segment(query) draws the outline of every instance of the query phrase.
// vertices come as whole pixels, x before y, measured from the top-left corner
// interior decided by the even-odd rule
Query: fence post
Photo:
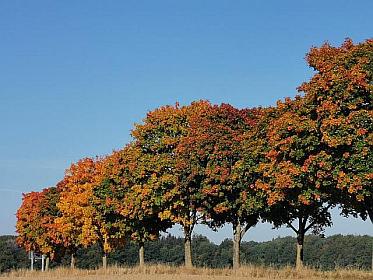
[[[33,251],[30,251],[30,255],[31,267],[30,266],[32,272],[34,269],[34,255]]]

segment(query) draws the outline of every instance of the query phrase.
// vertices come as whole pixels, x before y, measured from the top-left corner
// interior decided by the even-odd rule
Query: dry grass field
[[[218,280],[243,279],[247,280],[254,279],[260,279],[264,280],[271,279],[308,279],[312,280],[331,279],[361,280],[359,279],[373,280],[373,272],[358,270],[349,270],[343,269],[325,272],[312,269],[304,268],[301,272],[289,267],[278,269],[269,267],[251,266],[245,266],[236,271],[229,269],[216,269],[200,268],[186,269],[182,267],[176,267],[160,265],[153,266],[147,266],[142,269],[139,268],[111,267],[106,270],[101,269],[95,270],[85,270],[61,268],[51,270],[47,272],[20,270],[1,275],[0,279],[26,279],[30,280],[39,279],[63,279],[110,280],[177,280],[184,280],[188,279],[205,280]]]

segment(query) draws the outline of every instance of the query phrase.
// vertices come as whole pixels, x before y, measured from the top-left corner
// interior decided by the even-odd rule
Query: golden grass
[[[159,265],[151,265],[143,268],[135,267],[131,268],[127,267],[111,267],[106,270],[100,269],[94,270],[90,270],[59,268],[45,272],[24,270],[13,271],[9,273],[1,275],[0,279],[61,279],[112,280],[151,280],[184,280],[188,279],[205,280],[212,280],[217,279],[222,280],[243,279],[247,280],[254,279],[268,280],[269,279],[305,279],[316,280],[327,279],[334,280],[338,279],[353,280],[367,279],[373,280],[373,272],[353,269],[340,269],[332,271],[322,271],[306,268],[298,271],[291,267],[287,267],[278,269],[270,267],[254,266],[244,266],[238,270],[226,269],[195,268],[189,269],[182,267]]]

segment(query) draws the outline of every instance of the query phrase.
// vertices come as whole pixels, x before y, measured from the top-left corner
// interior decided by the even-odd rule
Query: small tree
[[[59,185],[61,192],[60,200],[58,206],[61,212],[61,217],[57,219],[65,236],[70,235],[77,245],[87,247],[93,244],[98,243],[102,249],[103,253],[103,267],[106,268],[107,264],[107,254],[112,251],[115,246],[119,242],[117,228],[112,226],[111,221],[106,220],[105,213],[102,208],[97,206],[99,200],[95,195],[95,189],[101,185],[103,176],[103,165],[101,160],[96,160],[89,158],[85,158],[72,165],[66,172],[65,177]]]
[[[32,192],[23,195],[23,199],[21,207],[17,210],[17,220],[16,229],[18,234],[17,239],[17,244],[20,246],[25,248],[27,252],[34,251],[43,254],[47,256],[47,262],[46,269],[48,269],[49,262],[49,258],[53,259],[63,254],[63,248],[61,242],[61,235],[55,223],[55,220],[59,214],[56,204],[59,198],[59,193],[55,187],[51,187],[42,190],[41,192]]]

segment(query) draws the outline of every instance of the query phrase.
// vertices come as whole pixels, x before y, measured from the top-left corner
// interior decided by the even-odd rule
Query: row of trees
[[[373,223],[373,200],[372,191],[373,169],[373,108],[373,39],[356,45],[347,39],[341,47],[333,47],[328,44],[310,50],[307,56],[308,63],[317,73],[298,88],[302,95],[276,102],[278,106],[266,108],[238,109],[227,104],[213,105],[206,101],[198,101],[185,106],[165,106],[148,113],[142,123],[135,126],[132,132],[133,142],[105,157],[83,159],[71,165],[57,186],[24,195],[23,202],[17,213],[17,241],[20,246],[45,254],[52,258],[67,251],[71,253],[73,266],[77,248],[98,244],[103,251],[103,267],[107,262],[107,254],[125,242],[128,236],[139,246],[140,265],[144,265],[144,242],[158,238],[160,233],[177,224],[184,228],[185,266],[192,267],[191,238],[196,223],[205,223],[214,230],[229,222],[233,229],[233,268],[239,267],[241,239],[247,231],[261,221],[269,221],[276,227],[287,225],[297,234],[297,267],[302,267],[304,235],[308,232],[318,233],[331,224],[330,209],[338,204],[345,215],[359,215],[365,220],[368,216]]]

